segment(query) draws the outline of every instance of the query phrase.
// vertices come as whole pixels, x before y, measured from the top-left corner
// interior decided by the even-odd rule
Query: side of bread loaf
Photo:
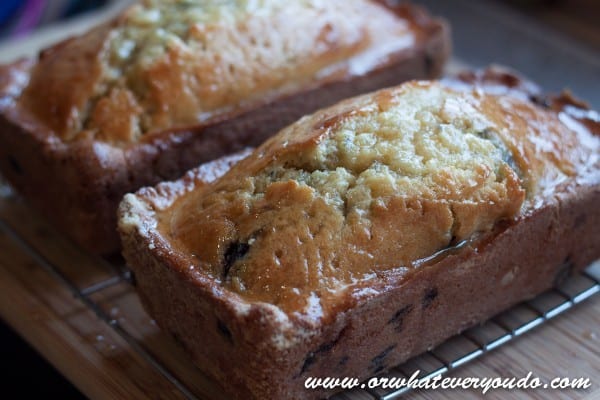
[[[303,383],[308,376],[349,376],[364,378],[382,372],[510,306],[550,288],[566,270],[577,271],[598,258],[600,179],[598,121],[568,96],[542,101],[526,92],[515,76],[497,71],[473,78],[462,91],[432,82],[414,82],[340,103],[292,124],[223,174],[223,166],[206,165],[182,181],[158,185],[125,197],[120,210],[120,228],[126,259],[136,276],[139,295],[153,318],[187,348],[199,367],[229,388],[236,398],[316,398],[329,393],[305,390]]]
[[[447,25],[428,16],[422,9],[408,5],[389,6],[386,2],[359,0],[349,2],[295,1],[283,8],[280,1],[246,2],[187,2],[181,10],[159,0],[147,0],[130,9],[118,18],[76,38],[70,39],[42,52],[38,60],[24,60],[0,69],[0,171],[31,204],[84,248],[102,253],[118,250],[115,212],[121,196],[142,186],[181,176],[187,169],[230,152],[258,144],[280,128],[307,113],[341,99],[414,78],[437,77],[450,51]],[[252,8],[264,3],[264,9]]]

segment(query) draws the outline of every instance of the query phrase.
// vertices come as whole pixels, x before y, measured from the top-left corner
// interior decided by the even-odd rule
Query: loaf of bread
[[[306,113],[352,95],[399,83],[408,79],[438,76],[449,53],[449,35],[445,24],[428,16],[422,9],[408,5],[392,5],[378,0],[210,1],[142,0],[111,21],[41,52],[37,60],[23,60],[0,69],[0,171],[31,204],[80,244],[91,251],[105,253],[117,250],[116,209],[123,195],[142,186],[180,177],[186,170],[227,153],[261,143],[268,136]]]
[[[318,398],[332,393],[307,390],[302,384],[308,376],[366,377],[380,373],[515,304],[550,288],[565,271],[578,271],[600,256],[600,122],[597,115],[569,96],[543,97],[533,87],[509,72],[494,69],[478,74],[465,74],[460,82],[416,81],[341,102],[291,124],[254,151],[201,166],[182,179],[126,195],[120,207],[119,227],[127,261],[135,275],[139,294],[149,313],[188,350],[199,367],[225,386],[235,398]]]

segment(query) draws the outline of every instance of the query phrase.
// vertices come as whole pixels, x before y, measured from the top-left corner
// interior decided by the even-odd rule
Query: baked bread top
[[[150,201],[155,226],[139,220],[138,199],[161,198],[142,191],[141,197],[126,195],[120,229],[152,230],[168,243],[168,253],[177,257],[179,267],[200,271],[197,279],[208,274],[216,283],[245,301],[274,305],[290,318],[316,322],[328,319],[362,295],[378,290],[375,281],[384,282],[387,275],[406,275],[443,250],[491,233],[502,222],[512,223],[552,200],[558,190],[570,190],[578,184],[600,184],[600,143],[597,114],[583,109],[567,95],[541,106],[519,90],[502,84],[503,93],[491,94],[476,85],[459,86],[436,82],[414,81],[400,86],[351,99],[306,117],[281,131],[218,179],[170,197],[165,204]],[[586,129],[583,121],[595,130]]]
[[[111,21],[83,35],[63,42],[42,52],[32,69],[29,81],[18,101],[20,108],[26,110],[64,141],[87,138],[124,145],[152,133],[215,121],[242,111],[250,106],[334,80],[367,72],[376,65],[391,63],[393,56],[414,46],[434,24],[430,19],[406,6],[387,6],[376,0],[296,0],[292,1],[266,0],[251,1],[245,0],[212,1],[202,0],[142,0]]]

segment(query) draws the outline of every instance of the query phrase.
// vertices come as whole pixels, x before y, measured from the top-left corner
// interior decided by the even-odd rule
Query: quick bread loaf
[[[82,36],[71,38],[41,52],[37,60],[22,60],[0,69],[0,171],[25,198],[78,243],[92,251],[103,253],[118,250],[115,213],[121,196],[140,187],[180,177],[187,169],[222,155],[261,143],[266,137],[306,113],[349,96],[416,78],[438,76],[450,51],[447,26],[416,7],[372,0],[331,1],[307,0],[284,2],[274,0],[213,2],[209,1],[144,0]]]
[[[127,261],[135,275],[139,294],[149,313],[187,349],[200,368],[226,387],[235,398],[279,398],[312,399],[332,394],[304,389],[306,377],[345,376],[363,378],[380,373],[508,307],[550,288],[567,271],[578,271],[600,256],[600,123],[596,114],[568,95],[542,97],[532,86],[509,72],[493,69],[466,76],[459,82],[412,81],[401,86],[350,99],[300,119],[251,152],[204,165],[179,180],[128,194],[120,206],[119,228]]]

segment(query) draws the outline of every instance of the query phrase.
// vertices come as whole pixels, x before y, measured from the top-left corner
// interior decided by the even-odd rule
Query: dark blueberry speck
[[[339,360],[338,365],[338,366],[343,367],[345,366],[349,359],[349,356],[345,355]]]
[[[381,371],[385,369],[385,362],[384,364],[385,359],[393,349],[397,347],[397,344],[393,344],[388,347],[375,357],[371,360],[371,362],[370,369],[375,373],[381,372]]]
[[[303,374],[308,371],[308,370],[314,363],[316,359],[315,354],[311,352],[311,353],[308,354],[302,366],[300,374],[302,375]]]
[[[238,260],[242,258],[246,255],[250,248],[249,244],[245,243],[237,242],[232,242],[227,249],[224,255],[224,260],[223,277],[226,278],[230,270],[232,265]]]
[[[543,108],[547,109],[551,108],[552,105],[550,100],[547,96],[533,95],[529,95],[529,100],[533,103]]]
[[[404,318],[412,311],[413,307],[413,306],[409,304],[400,309],[392,316],[388,322],[388,324],[390,324],[394,325],[394,329],[396,332],[400,332],[402,330]]]
[[[424,309],[429,307],[436,298],[438,296],[438,292],[437,288],[433,287],[425,291],[425,293],[422,299],[422,306]]]
[[[233,343],[233,338],[231,332],[227,326],[221,321],[217,319],[217,328],[220,333],[231,343]]]
[[[10,165],[15,172],[16,173],[20,175],[24,174],[23,173],[23,170],[20,164],[17,160],[10,156],[9,155],[8,160]]]
[[[434,58],[430,54],[426,54],[424,59],[425,67],[425,71],[427,76],[431,76],[433,72],[434,62]]]
[[[339,339],[339,335],[334,341],[328,342],[324,344],[319,347],[314,351],[309,353],[305,359],[300,374],[304,373],[313,365],[317,358],[317,356],[328,352],[336,345]]]

